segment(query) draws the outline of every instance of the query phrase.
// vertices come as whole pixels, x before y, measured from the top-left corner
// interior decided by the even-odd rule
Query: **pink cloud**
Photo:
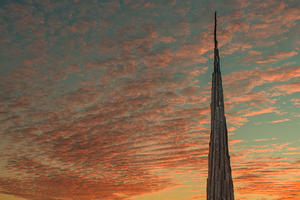
[[[231,140],[230,139],[229,144],[232,145],[239,143],[246,142],[243,140]]]
[[[293,82],[289,83],[276,86],[274,86],[274,88],[287,94],[291,94],[293,93],[300,92],[300,82]]]
[[[273,140],[277,140],[279,138],[264,138],[260,139],[256,139],[253,141],[260,142],[261,142]]]
[[[288,52],[280,52],[269,55],[262,55],[263,59],[261,60],[256,61],[257,63],[262,64],[278,62],[278,61],[292,57],[298,54],[296,51],[292,51]]]
[[[237,43],[237,42],[235,43],[231,43],[227,45],[229,46],[224,48],[226,49],[223,51],[222,50],[222,54],[232,54],[237,51],[241,52],[246,50],[247,49],[251,49],[252,47],[249,43],[241,42]]]
[[[288,67],[282,66],[274,68],[271,67],[263,70],[258,68],[251,70],[245,70],[232,72],[231,74],[225,75],[223,77],[225,90],[227,91],[227,95],[235,96],[239,96],[242,94],[246,94],[250,91],[257,86],[269,83],[273,83],[287,81],[293,78],[299,77],[300,76],[299,72],[300,68],[299,66],[292,66]]]
[[[286,119],[276,120],[275,120],[270,123],[279,123],[289,121],[291,120],[287,118]]]
[[[165,43],[169,43],[176,42],[176,39],[174,37],[170,36],[164,36],[160,38],[160,41]]]
[[[259,110],[255,111],[251,111],[243,115],[246,117],[248,117],[258,115],[270,113],[279,113],[279,111],[275,109],[277,108],[275,107],[268,107],[270,108],[266,108]]]
[[[244,124],[249,121],[247,118],[241,116],[233,115],[229,115],[231,114],[227,115],[226,114],[228,121],[228,123],[235,125],[233,126],[238,126],[238,127]]]
[[[294,104],[295,105],[300,105],[300,98],[292,98],[291,100]]]

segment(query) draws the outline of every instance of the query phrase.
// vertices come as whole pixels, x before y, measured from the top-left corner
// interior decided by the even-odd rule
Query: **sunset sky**
[[[235,196],[237,200],[300,200],[300,0],[225,0],[221,1],[193,0],[0,0],[0,185],[0,200],[204,200],[206,195],[207,160],[210,125],[210,100],[211,76],[213,69],[213,12],[218,11],[218,36],[225,101],[225,110],[228,125],[231,161]]]

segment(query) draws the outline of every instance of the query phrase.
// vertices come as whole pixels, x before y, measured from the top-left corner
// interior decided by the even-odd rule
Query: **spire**
[[[221,75],[220,68],[219,53],[218,49],[216,36],[217,20],[217,16],[215,11],[214,41],[215,45],[214,52],[214,71],[212,75],[211,105],[211,130],[209,146],[208,165],[207,192],[207,200],[234,200],[233,184],[231,172],[230,159],[228,147],[228,137],[226,121],[224,107],[224,101]]]
[[[214,31],[214,46],[215,44],[214,51],[214,71],[216,72],[220,72],[219,56],[218,44],[217,39],[217,33],[216,35],[217,29],[217,13],[215,10],[215,16]]]
[[[215,49],[219,48],[218,47],[217,42],[216,32],[217,28],[217,13],[215,10],[215,18],[214,31],[214,39]]]

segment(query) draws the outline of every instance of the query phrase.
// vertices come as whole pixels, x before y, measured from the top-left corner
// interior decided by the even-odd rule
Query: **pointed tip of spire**
[[[217,11],[215,11],[215,18],[214,31],[214,38],[215,48],[218,48],[217,43],[216,31],[217,27]]]

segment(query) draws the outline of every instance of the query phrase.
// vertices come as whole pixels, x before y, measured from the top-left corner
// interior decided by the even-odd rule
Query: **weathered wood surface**
[[[218,45],[216,37],[216,31],[217,25],[216,12],[215,14],[214,41],[215,45],[214,52],[214,71],[212,75],[211,107],[211,130],[209,146],[208,165],[207,192],[207,200],[234,200],[233,184],[231,172],[230,159],[228,147],[228,137],[225,114],[224,107],[224,101],[221,75],[220,68]]]

